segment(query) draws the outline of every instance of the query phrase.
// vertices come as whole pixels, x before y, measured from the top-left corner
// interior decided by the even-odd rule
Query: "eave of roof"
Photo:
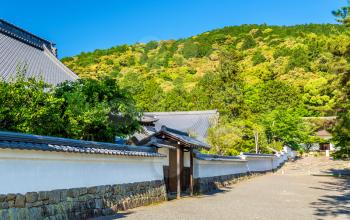
[[[127,156],[150,157],[164,157],[165,155],[160,154],[156,152],[153,148],[144,146],[136,146],[122,145],[102,142],[84,141],[65,138],[61,138],[45,136],[34,135],[11,132],[0,132],[0,148],[5,149],[36,150],[41,151],[62,152],[75,153],[100,154],[119,155]]]
[[[169,128],[165,127],[167,126],[162,126],[161,130],[155,135],[158,136],[163,136],[163,135],[167,136],[172,139],[181,143],[188,147],[193,148],[199,148],[210,149],[211,147],[211,146],[196,139],[189,137],[186,133]]]
[[[265,158],[263,157],[268,158],[272,158],[276,156],[273,154],[263,154],[247,153],[241,153],[240,155],[242,156],[256,158]]]

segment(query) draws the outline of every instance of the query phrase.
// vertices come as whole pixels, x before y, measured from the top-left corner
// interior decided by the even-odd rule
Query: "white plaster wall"
[[[167,148],[158,148],[158,153],[165,155],[167,156],[163,158],[162,157],[163,165],[165,166],[169,166],[169,149]]]
[[[275,169],[279,166],[280,162],[280,158],[277,156],[272,159],[273,163],[273,168]]]
[[[199,160],[194,158],[194,178],[212,177],[217,176],[235,174],[242,173],[246,173],[247,171],[247,166],[246,161],[211,161]]]
[[[283,161],[287,161],[288,159],[288,155],[289,154],[285,153],[283,155]]]
[[[84,154],[47,152],[16,150],[0,150],[0,174],[1,178],[0,185],[0,194],[13,193],[24,193],[34,191],[44,191],[48,190],[95,186],[102,185],[127,183],[156,180],[163,180],[163,158],[121,157],[109,155]]]
[[[284,150],[287,154],[287,157],[289,158],[293,158],[297,155],[294,153],[297,153],[290,148],[291,147],[285,146],[284,145]]]
[[[159,148],[158,150],[158,154],[159,153],[167,156],[163,158],[163,165],[165,166],[169,166],[169,149],[167,148]],[[184,152],[184,167],[190,167],[190,152]]]
[[[184,167],[190,167],[190,152],[184,152]]]
[[[284,154],[278,154],[278,156],[277,154],[273,160],[274,160],[274,169],[275,169],[279,166],[284,162]]]
[[[247,164],[249,173],[250,172],[259,171],[268,171],[272,170],[273,166],[273,158],[265,158],[267,157],[259,158],[248,157],[246,158],[248,162]]]

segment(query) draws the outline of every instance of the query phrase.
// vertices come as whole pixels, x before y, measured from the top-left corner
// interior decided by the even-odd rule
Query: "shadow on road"
[[[350,178],[337,178],[337,181],[322,181],[319,183],[323,186],[319,187],[311,187],[309,188],[320,190],[324,190],[325,193],[330,192],[336,192],[340,195],[325,195],[319,198],[316,202],[312,202],[310,205],[314,210],[314,215],[320,219],[325,218],[335,218],[340,217],[344,218],[345,215],[347,219],[350,219],[350,182]],[[333,176],[328,178],[334,178]]]
[[[112,220],[124,218],[128,216],[129,215],[135,213],[132,211],[126,211],[128,212],[123,212],[115,214],[116,215],[104,216],[92,218],[89,220]]]

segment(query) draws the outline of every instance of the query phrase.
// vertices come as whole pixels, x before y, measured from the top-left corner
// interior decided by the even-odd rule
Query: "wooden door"
[[[180,166],[180,185],[181,187],[182,178],[181,178],[183,171],[183,150],[177,151],[177,149],[169,149],[169,160],[168,179],[168,191],[171,193],[176,193],[177,191],[178,186],[177,171],[177,166],[178,156],[179,156]],[[180,154],[178,155],[177,156],[177,152],[180,152]]]
[[[321,144],[320,145],[320,150],[326,151],[324,150],[330,150],[330,144],[328,143],[323,143]]]

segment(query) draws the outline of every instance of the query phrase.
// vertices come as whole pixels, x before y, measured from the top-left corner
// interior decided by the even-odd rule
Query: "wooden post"
[[[256,152],[257,155],[259,153],[258,142],[258,137],[259,139],[258,134],[258,133],[256,130],[254,133],[255,140]]]
[[[189,185],[190,189],[190,196],[193,196],[194,187],[193,178],[193,150],[191,147],[190,152],[190,187]]]
[[[180,199],[181,195],[181,166],[180,162],[181,150],[180,146],[177,146],[176,160],[177,162],[176,167],[177,167],[176,171],[177,171],[176,175],[177,181],[177,199]]]

